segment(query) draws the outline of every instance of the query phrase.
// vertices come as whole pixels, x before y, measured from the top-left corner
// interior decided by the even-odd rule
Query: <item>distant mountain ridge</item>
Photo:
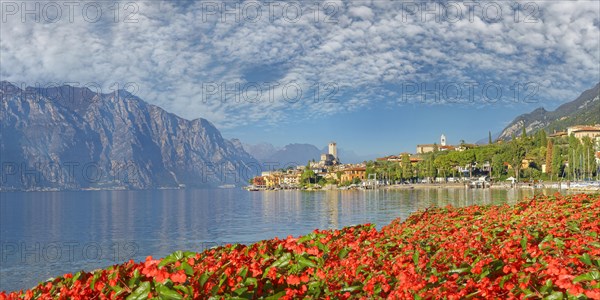
[[[228,140],[222,137],[218,129],[210,122],[201,118],[190,121],[179,117],[124,91],[118,91],[107,94],[97,94],[88,89],[69,86],[46,88],[21,88],[4,81],[0,85],[1,108],[0,115],[0,158],[3,170],[0,188],[21,190],[42,189],[120,188],[131,189],[194,187],[209,187],[227,183],[244,184],[255,162],[253,157],[245,152],[239,140]]]
[[[594,87],[585,91],[576,99],[567,103],[563,104],[553,111],[548,111],[542,107],[536,109],[530,113],[524,114],[517,117],[507,126],[503,130],[498,137],[498,139],[507,140],[511,138],[513,134],[517,136],[521,134],[523,126],[528,133],[543,129],[550,133],[556,131],[565,130],[568,126],[579,125],[589,125],[600,124],[600,82]]]
[[[291,166],[304,165],[309,161],[313,160],[318,161],[322,152],[314,145],[303,143],[295,143],[289,144],[281,148],[277,148],[271,144],[263,142],[255,145],[245,144],[244,149],[263,164],[265,168],[275,169],[284,168]]]
[[[315,145],[304,143],[294,143],[286,145],[282,148],[278,148],[269,143],[262,142],[257,144],[244,144],[244,149],[254,157],[265,164],[273,165],[277,165],[277,168],[286,167],[292,165],[305,165],[307,162],[312,160],[319,161],[321,154],[328,152],[328,145],[320,149]],[[338,147],[338,156],[342,163],[357,163],[373,159],[377,156],[375,155],[358,155],[352,151],[346,150],[343,148]]]

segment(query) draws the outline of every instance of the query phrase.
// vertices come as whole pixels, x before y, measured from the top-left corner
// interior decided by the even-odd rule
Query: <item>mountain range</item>
[[[265,165],[275,166],[275,168],[284,168],[293,165],[303,165],[312,160],[319,161],[321,154],[328,153],[328,145],[320,149],[315,145],[304,143],[295,143],[289,144],[281,148],[276,147],[269,143],[263,142],[256,144],[243,144],[244,149],[254,157]],[[337,151],[339,159],[343,163],[358,163],[369,160],[374,159],[377,155],[358,155],[352,151],[338,147]]]
[[[553,111],[548,111],[542,107],[536,109],[529,113],[520,115],[513,120],[509,125],[504,128],[497,138],[503,140],[511,139],[512,135],[520,135],[524,126],[528,134],[543,129],[550,133],[565,130],[567,127],[575,125],[589,125],[600,124],[600,82],[596,86],[583,92],[579,97],[572,101],[563,104]]]
[[[244,144],[238,139],[225,139],[214,125],[205,119],[185,120],[122,90],[106,94],[94,92],[86,88],[66,86],[44,88],[34,87],[21,88],[2,80],[0,84],[0,161],[1,171],[0,190],[95,189],[119,188],[126,189],[197,187],[211,187],[227,184],[245,185],[248,179],[267,167],[271,169],[305,164],[309,160],[319,160],[322,153],[327,153],[327,146],[320,149],[312,144],[293,143],[280,148],[268,143]],[[539,108],[530,113],[519,116],[497,135],[497,139],[508,139],[514,134],[519,136],[524,126],[529,133],[542,129],[547,131],[562,130],[571,125],[600,123],[600,84],[584,92],[577,99],[559,106],[554,112]],[[375,155],[361,156],[338,147],[338,156],[343,163],[354,163],[374,159]]]
[[[86,88],[67,86],[44,88],[28,87],[23,89],[7,82],[0,82],[1,109],[0,114],[0,158],[2,169],[0,189],[9,190],[108,188],[142,189],[151,188],[204,187],[225,184],[245,184],[256,168],[256,160],[244,150],[240,140],[225,140],[213,124],[204,119],[186,120],[148,103],[125,91],[117,91],[107,94],[96,93]]]

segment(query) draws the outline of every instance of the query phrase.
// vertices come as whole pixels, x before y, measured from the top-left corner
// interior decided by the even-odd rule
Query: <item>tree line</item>
[[[400,162],[384,161],[366,161],[366,174],[377,174],[377,178],[396,182],[403,181],[413,182],[427,178],[434,178],[488,176],[496,180],[503,180],[511,176],[518,180],[549,180],[553,181],[564,180],[585,180],[598,178],[599,172],[599,167],[595,159],[595,142],[589,137],[578,139],[574,135],[549,138],[544,130],[540,130],[532,135],[527,135],[524,129],[519,137],[513,135],[511,141],[500,141],[493,144],[490,135],[488,144],[475,146],[470,148],[462,142],[461,147],[463,151],[441,151],[435,146],[433,152],[420,154],[420,160],[416,163],[411,163],[409,154],[402,154]],[[543,169],[545,164],[545,173]]]

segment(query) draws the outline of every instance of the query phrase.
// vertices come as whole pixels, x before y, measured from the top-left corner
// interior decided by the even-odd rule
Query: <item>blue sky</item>
[[[444,132],[452,144],[463,139],[471,143],[487,136],[487,131],[498,132],[516,116],[540,106],[550,109],[571,100],[600,81],[600,6],[597,1],[534,1],[517,5],[509,1],[482,2],[475,5],[451,1],[424,3],[416,1],[317,1],[303,2],[217,1],[187,1],[182,4],[155,1],[137,2],[83,2],[76,6],[60,2],[29,1],[25,2],[1,2],[0,79],[27,85],[64,83],[93,84],[101,87],[103,92],[110,92],[116,87],[126,87],[141,98],[188,119],[205,118],[213,122],[227,138],[239,138],[246,143],[268,142],[278,146],[296,142],[310,143],[322,147],[333,139],[343,148],[362,154],[388,154],[414,150],[416,144],[436,142]],[[502,97],[494,101],[496,90],[502,90]],[[420,97],[424,89],[429,91],[425,100]],[[518,100],[514,94],[516,85],[520,88]],[[454,98],[460,89],[462,97]]]

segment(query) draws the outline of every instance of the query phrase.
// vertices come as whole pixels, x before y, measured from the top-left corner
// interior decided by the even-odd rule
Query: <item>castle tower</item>
[[[328,152],[337,160],[337,147],[335,142],[330,142],[328,146],[329,150]]]
[[[442,133],[440,140],[440,145],[442,146],[446,146],[446,136],[443,134]]]

